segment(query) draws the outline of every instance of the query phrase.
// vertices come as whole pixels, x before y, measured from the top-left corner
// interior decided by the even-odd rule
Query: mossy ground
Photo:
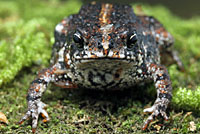
[[[181,19],[173,15],[167,10],[161,6],[155,7],[150,7],[147,5],[143,5],[144,12],[149,15],[153,15],[164,24],[167,29],[172,33],[176,40],[174,48],[179,52],[185,66],[185,72],[180,72],[175,64],[168,67],[173,85],[173,99],[168,111],[171,118],[168,122],[162,120],[162,117],[155,120],[145,132],[141,131],[141,126],[148,115],[143,113],[144,107],[150,106],[154,102],[156,94],[153,84],[146,85],[134,88],[138,90],[130,90],[111,92],[72,90],[61,89],[54,86],[50,86],[43,97],[43,101],[48,104],[47,111],[52,119],[46,124],[42,123],[40,118],[37,132],[42,133],[133,133],[190,133],[190,122],[194,121],[196,125],[196,129],[195,133],[199,132],[200,128],[200,77],[200,35],[200,17],[187,20]],[[26,96],[29,85],[36,75],[37,71],[48,66],[48,62],[51,54],[51,47],[53,43],[53,31],[56,24],[65,16],[78,12],[81,5],[81,1],[67,1],[51,0],[41,1],[37,0],[28,2],[24,0],[16,1],[0,1],[0,111],[6,114],[9,121],[9,125],[0,125],[0,133],[31,133],[31,121],[27,121],[21,126],[15,125],[25,112],[27,107],[26,102]],[[192,114],[187,112],[193,112]]]

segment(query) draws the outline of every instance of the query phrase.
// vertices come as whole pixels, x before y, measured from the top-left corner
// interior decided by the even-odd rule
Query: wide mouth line
[[[115,61],[118,62],[125,63],[129,63],[127,64],[131,63],[135,63],[135,60],[131,59],[123,58],[107,58],[109,57],[105,58],[107,57],[103,57],[101,58],[87,58],[77,59],[76,58],[77,62],[81,63],[96,62],[110,62],[111,63]]]
[[[132,59],[122,58],[118,58],[104,57],[101,57],[97,58],[87,58],[75,59],[78,60],[121,60],[124,61],[122,60],[130,61]]]

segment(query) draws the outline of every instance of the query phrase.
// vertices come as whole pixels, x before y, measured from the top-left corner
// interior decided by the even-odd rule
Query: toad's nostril
[[[109,47],[111,50],[114,46],[113,42],[112,41],[109,45]]]
[[[99,41],[98,43],[98,49],[102,49],[103,47],[103,46]]]

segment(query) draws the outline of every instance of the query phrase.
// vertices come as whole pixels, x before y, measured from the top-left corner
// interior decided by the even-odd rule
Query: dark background
[[[200,16],[200,0],[108,0],[110,1],[102,0],[96,0],[97,2],[101,2],[118,3],[129,4],[138,3],[142,3],[152,5],[162,5],[170,9],[173,14],[182,18],[191,18],[195,16]],[[86,3],[94,1],[95,0],[85,0],[82,2]]]

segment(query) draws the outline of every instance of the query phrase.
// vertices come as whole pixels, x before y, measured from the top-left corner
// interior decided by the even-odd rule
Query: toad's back
[[[132,23],[136,20],[135,17],[136,17],[131,6],[125,5],[121,5],[103,4],[87,4],[89,5],[82,6],[78,14],[73,17],[73,21],[75,21],[76,22],[72,24],[82,27],[86,27],[86,26],[95,28],[94,27],[96,26],[100,28],[102,25],[107,24],[112,24],[115,26],[124,24]]]

